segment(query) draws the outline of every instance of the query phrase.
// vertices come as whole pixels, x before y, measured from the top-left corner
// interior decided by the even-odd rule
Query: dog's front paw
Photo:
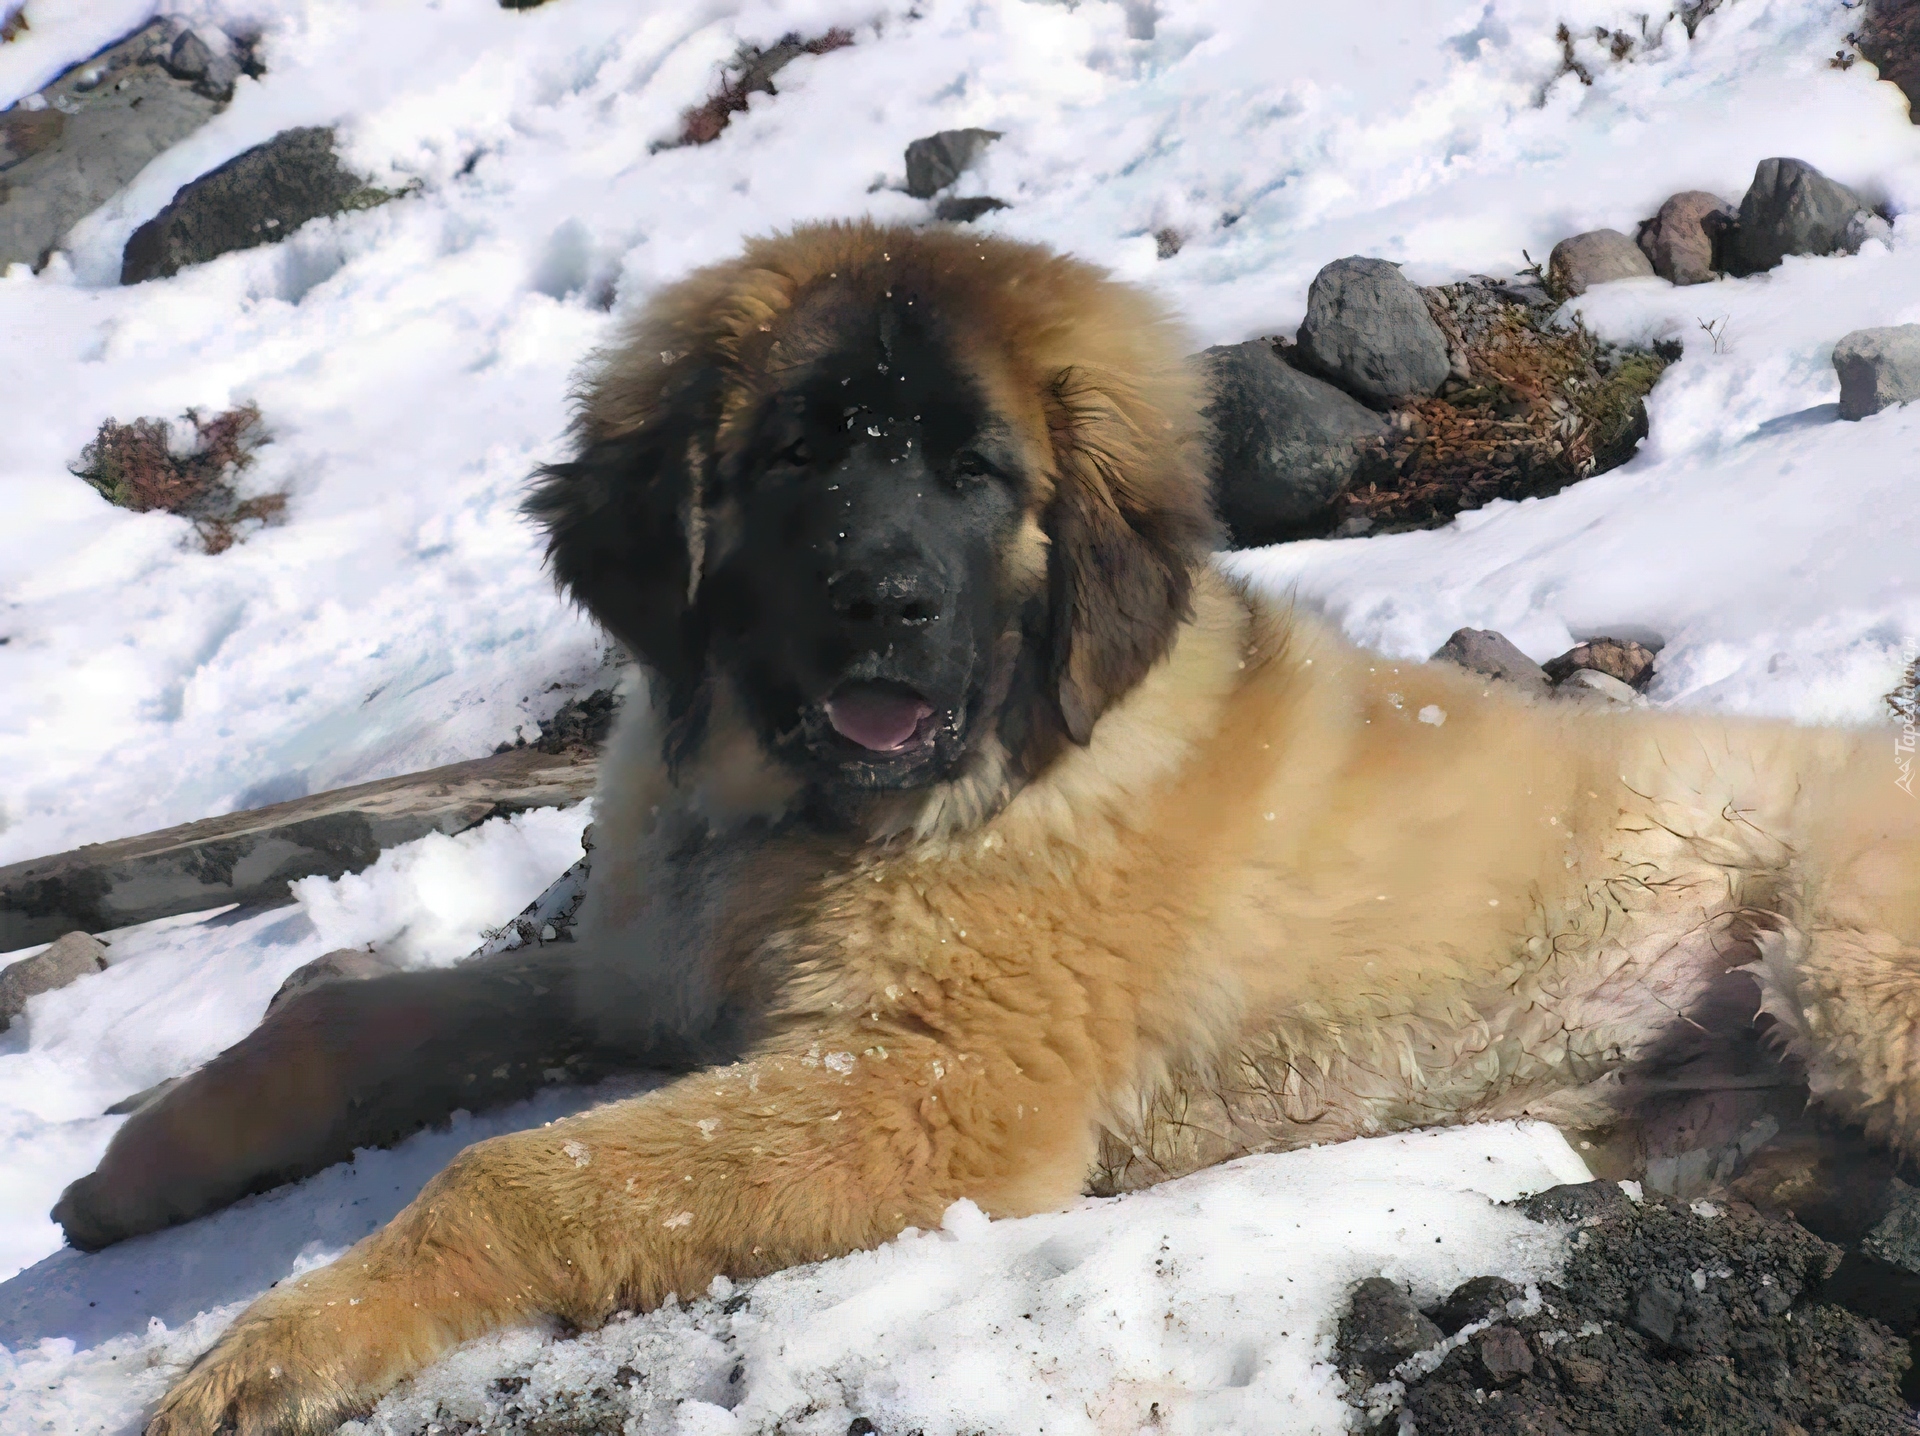
[[[206,1354],[169,1390],[146,1429],[146,1436],[316,1436],[333,1432],[340,1422],[369,1411],[373,1401],[348,1389],[334,1363],[316,1361],[286,1321],[243,1322]]]

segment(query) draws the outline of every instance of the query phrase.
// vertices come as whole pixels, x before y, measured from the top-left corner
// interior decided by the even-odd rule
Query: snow
[[[1069,249],[1154,286],[1186,315],[1198,346],[1293,330],[1318,267],[1354,252],[1401,260],[1420,283],[1513,271],[1574,231],[1633,225],[1682,188],[1739,198],[1760,158],[1801,156],[1899,214],[1890,239],[1849,258],[1791,259],[1772,274],[1678,291],[1655,279],[1602,286],[1574,304],[1605,336],[1686,343],[1650,400],[1653,433],[1631,464],[1546,500],[1492,506],[1435,532],[1286,546],[1231,561],[1397,657],[1425,656],[1459,625],[1498,628],[1538,659],[1598,632],[1662,642],[1654,704],[1866,722],[1920,640],[1913,477],[1920,410],[1838,422],[1831,344],[1852,328],[1920,320],[1920,132],[1870,66],[1829,67],[1859,12],[1826,0],[1728,0],[1689,41],[1677,19],[1648,33],[1625,0],[1404,0],[1276,11],[1267,0],[556,0],[536,10],[377,0],[188,0],[175,11],[197,25],[260,26],[268,74],[79,227],[48,269],[0,279],[0,863],[487,752],[610,676],[599,634],[554,595],[518,505],[530,467],[562,453],[569,375],[583,353],[660,284],[774,226],[852,214],[917,221],[927,206],[900,193],[907,140],[973,124],[1005,132],[957,189],[1013,202],[981,226]],[[759,1283],[738,1313],[699,1301],[572,1344],[506,1336],[457,1357],[431,1384],[434,1400],[478,1402],[504,1364],[531,1363],[531,1390],[639,1351],[685,1404],[642,1430],[757,1431],[813,1400],[793,1431],[909,1412],[931,1434],[961,1419],[1058,1408],[1059,1429],[1132,1429],[1157,1399],[1170,1429],[1328,1430],[1338,1415],[1324,1357],[1343,1282],[1384,1268],[1431,1292],[1476,1264],[1538,1276],[1551,1254],[1485,1200],[1574,1167],[1546,1132],[1496,1127],[1244,1162],[1147,1195],[1020,1223],[969,1224]],[[288,971],[334,946],[378,943],[418,963],[448,962],[517,910],[575,854],[585,811],[527,816],[397,850],[359,877],[302,884],[297,905],[117,934],[110,971],[38,1000],[0,1041],[0,1273],[0,1419],[0,1429],[121,1431],[236,1303],[378,1224],[460,1144],[595,1100],[576,1091],[462,1122],[204,1221],[87,1258],[61,1249],[46,1208],[107,1142],[105,1105],[201,1061],[245,1032]],[[376,183],[419,192],[151,284],[116,286],[121,245],[183,182],[293,124],[337,124],[346,154]],[[287,522],[214,557],[193,550],[182,520],[112,510],[66,470],[102,421],[257,403],[273,436],[246,483],[291,495]],[[30,32],[0,50],[0,102],[20,96],[155,13],[152,0],[33,0]],[[712,146],[659,149],[738,45],[839,26],[857,43],[792,65]],[[1414,1205],[1441,1242],[1390,1237]],[[1593,84],[1561,71],[1562,21]],[[1182,1279],[1152,1275],[1164,1239]],[[1633,39],[1617,61],[1595,26]]]

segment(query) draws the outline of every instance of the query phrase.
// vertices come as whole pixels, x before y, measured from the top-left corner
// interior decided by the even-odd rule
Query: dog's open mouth
[[[827,717],[836,734],[870,753],[883,755],[902,754],[923,745],[931,736],[934,708],[918,693],[901,685],[875,682],[850,683],[837,690],[824,704]]]

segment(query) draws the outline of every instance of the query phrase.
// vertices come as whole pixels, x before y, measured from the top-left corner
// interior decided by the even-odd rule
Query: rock
[[[1330,505],[1352,484],[1361,466],[1360,443],[1386,433],[1386,422],[1339,389],[1286,365],[1265,341],[1207,349],[1200,357],[1209,379],[1211,400],[1206,412],[1213,432],[1212,464],[1217,508],[1235,546],[1244,547],[1325,532],[1331,524]]]
[[[106,947],[87,933],[76,931],[65,934],[41,952],[15,962],[0,970],[0,1030],[4,1030],[23,1010],[31,997],[67,986],[82,976],[107,968]]]
[[[1842,235],[1841,251],[1850,254],[1857,253],[1868,240],[1876,240],[1884,244],[1891,244],[1892,225],[1878,214],[1863,209],[1851,217]]]
[[[1738,273],[1756,273],[1776,267],[1785,255],[1828,255],[1844,249],[1850,220],[1868,208],[1853,191],[1825,176],[1807,162],[1790,158],[1772,158],[1761,161],[1739,208],[1736,251]]]
[[[1434,321],[1421,294],[1391,262],[1359,256],[1337,260],[1323,268],[1310,285],[1307,315],[1298,332],[1298,356],[1303,367],[1328,379],[1373,408],[1380,409],[1406,399],[1429,396],[1450,376],[1451,364],[1446,336]]]
[[[1511,1281],[1497,1276],[1480,1276],[1468,1280],[1457,1286],[1441,1304],[1429,1311],[1428,1315],[1442,1331],[1451,1336],[1465,1326],[1497,1314],[1504,1315],[1507,1303],[1524,1295],[1522,1288]]]
[[[1002,132],[976,128],[967,128],[941,132],[909,142],[905,152],[907,194],[926,200],[953,183]]]
[[[1634,1292],[1628,1319],[1634,1328],[1662,1345],[1668,1344],[1673,1337],[1684,1305],[1684,1298],[1676,1284],[1662,1277],[1654,1277]]]
[[[206,74],[214,56],[212,49],[192,29],[182,32],[175,40],[163,64],[168,73],[179,79],[196,80]]]
[[[103,1115],[130,1115],[155,1101],[184,1079],[183,1075],[166,1079],[116,1102],[105,1109]]]
[[[153,158],[199,128],[220,109],[217,102],[194,90],[192,83],[173,79],[160,65],[169,31],[165,22],[157,20],[56,79],[37,94],[0,113],[0,269],[16,261],[40,267],[74,224],[123,189]]]
[[[1920,1191],[1894,1177],[1888,1184],[1889,1208],[1885,1216],[1862,1238],[1859,1249],[1864,1254],[1910,1275],[1920,1276]]]
[[[1525,1215],[1536,1221],[1559,1221],[1580,1224],[1632,1215],[1635,1209],[1631,1200],[1615,1181],[1595,1180],[1586,1183],[1561,1185],[1547,1189],[1521,1201],[1518,1205]]]
[[[1651,276],[1656,272],[1648,257],[1632,239],[1617,230],[1599,229],[1561,240],[1551,251],[1547,268],[1547,289],[1562,300],[1585,293],[1592,286],[1617,280]]]
[[[1729,202],[1705,191],[1687,191],[1671,196],[1640,232],[1637,242],[1656,274],[1680,287],[1713,281],[1725,260],[1717,262],[1716,239],[1728,234],[1735,222],[1735,209]]]
[[[942,197],[935,206],[934,216],[937,221],[956,223],[969,223],[985,214],[1010,207],[1005,201],[989,196],[951,197]]]
[[[1555,683],[1562,682],[1577,670],[1586,669],[1610,675],[1638,691],[1645,689],[1653,678],[1655,659],[1654,652],[1640,643],[1630,640],[1601,637],[1586,641],[1543,665],[1544,674]]]
[[[1555,685],[1553,692],[1558,697],[1630,707],[1645,707],[1645,701],[1629,686],[1610,674],[1587,668],[1574,669],[1563,682]]]
[[[383,975],[398,970],[397,964],[381,954],[360,949],[346,948],[331,951],[303,965],[288,976],[270,1000],[266,1009],[268,1016],[293,997],[313,988],[335,982],[362,980]]]
[[[285,131],[182,187],[160,213],[133,233],[124,250],[121,283],[130,284],[168,275],[226,253],[279,241],[309,220],[378,204],[394,196],[370,186],[340,166],[333,149],[333,132],[328,128],[304,127]]]
[[[1488,1328],[1473,1339],[1476,1353],[1489,1380],[1496,1385],[1504,1385],[1523,1376],[1531,1375],[1535,1365],[1533,1354],[1524,1336],[1511,1326],[1500,1324]]]
[[[1336,1346],[1337,1360],[1350,1388],[1359,1389],[1383,1379],[1407,1357],[1438,1344],[1444,1338],[1438,1327],[1419,1312],[1409,1295],[1397,1284],[1380,1276],[1363,1280],[1353,1290],[1349,1312],[1341,1320]]]
[[[1548,685],[1548,674],[1501,634],[1494,631],[1463,628],[1456,631],[1431,657],[1431,661],[1447,661],[1490,677],[1520,684],[1531,689],[1544,690]]]
[[[1920,399],[1920,323],[1852,331],[1836,343],[1833,360],[1841,385],[1839,412],[1842,419],[1858,420],[1892,406]]]

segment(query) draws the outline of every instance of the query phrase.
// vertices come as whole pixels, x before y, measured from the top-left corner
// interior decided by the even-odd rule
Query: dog
[[[1644,711],[1601,715],[1498,688],[1459,668],[1385,660],[1214,565],[1202,395],[1177,327],[1155,300],[1083,263],[1003,239],[846,223],[771,237],[665,291],[589,370],[573,459],[545,470],[532,500],[558,580],[639,659],[648,687],[610,743],[596,804],[596,854],[575,945],[313,989],[134,1117],[59,1213],[82,1245],[177,1220],[540,1073],[668,1062],[695,1070],[661,1090],[468,1148],[380,1233],[259,1298],[162,1399],[150,1434],[325,1432],[464,1339],[541,1317],[584,1328],[706,1286],[873,1246],[967,1198],[1000,1217],[1163,1180],[1239,1154],[1428,1124],[1524,1117],[1602,1126],[1620,1079],[1742,983],[1827,1104],[1896,1146],[1912,1144],[1920,1085],[1920,811],[1895,785],[1880,735]]]

